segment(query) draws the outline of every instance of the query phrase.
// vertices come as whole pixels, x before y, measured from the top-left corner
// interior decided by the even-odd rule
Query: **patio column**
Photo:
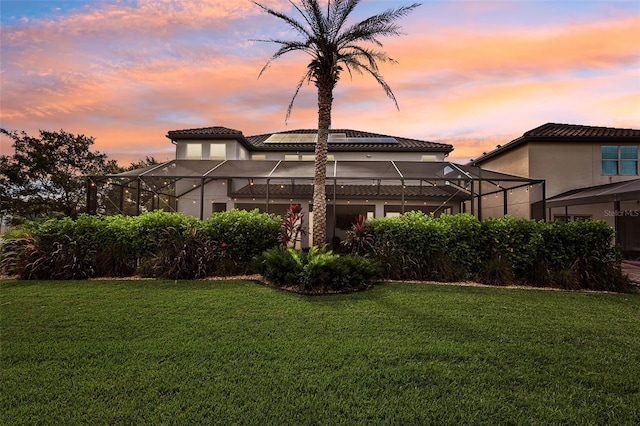
[[[200,198],[200,220],[203,220],[204,216],[204,193],[205,179],[203,178],[201,179]]]
[[[141,191],[141,180],[139,177],[137,180],[137,188],[136,207],[136,215],[140,215],[140,207]]]
[[[477,216],[479,221],[483,220],[482,219],[482,180],[480,180],[478,184],[478,199],[477,208],[478,212]]]
[[[508,196],[506,188],[503,191],[503,215],[506,216],[508,215]]]
[[[541,183],[542,193],[542,207],[543,215],[545,211],[546,212],[546,181],[542,181]],[[546,213],[545,215],[545,222],[547,221],[546,217]]]
[[[620,237],[619,232],[621,216],[617,213],[619,212],[621,207],[620,205],[620,201],[614,199],[614,234],[615,242],[616,244],[620,244]]]
[[[470,212],[472,216],[475,216],[475,208],[474,199],[475,195],[474,186],[474,180],[471,180],[470,193],[471,191],[470,206]]]
[[[269,205],[270,201],[269,197],[270,193],[269,192],[270,181],[268,178],[266,181],[266,201],[265,212],[268,213],[269,213]]]

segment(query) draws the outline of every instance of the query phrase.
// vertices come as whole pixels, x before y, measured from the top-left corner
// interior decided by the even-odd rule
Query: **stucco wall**
[[[515,175],[517,176],[530,177],[529,146],[528,144],[524,144],[496,157],[493,157],[485,161],[480,165],[483,169],[505,173]]]
[[[602,174],[601,165],[601,145],[624,145],[618,142],[576,143],[557,142],[530,144],[530,163],[531,177],[547,179],[547,198],[570,190],[611,183],[624,181],[638,178],[638,176],[608,176]]]

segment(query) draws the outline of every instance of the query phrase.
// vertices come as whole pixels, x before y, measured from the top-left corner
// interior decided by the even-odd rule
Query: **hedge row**
[[[481,222],[469,214],[445,215],[438,218],[418,212],[410,212],[398,218],[387,218],[371,220],[367,225],[373,238],[367,253],[383,264],[386,278],[404,280],[428,280],[447,281],[472,280],[494,285],[519,284],[533,286],[551,286],[569,289],[586,289],[620,291],[628,291],[631,287],[628,279],[623,276],[620,270],[621,259],[619,250],[614,244],[614,231],[603,221],[577,221],[566,223],[526,220],[509,217],[488,219]]]
[[[382,266],[385,279],[451,281],[472,280],[494,285],[516,284],[593,290],[630,291],[631,285],[620,269],[621,256],[613,243],[613,230],[603,221],[578,221],[565,224],[516,219],[509,217],[479,221],[469,214],[445,215],[438,218],[418,212],[410,212],[398,218],[375,219],[368,222],[362,217],[348,233],[344,244],[354,253],[369,257]],[[68,218],[51,220],[32,226],[27,235],[6,240],[0,251],[0,272],[26,279],[77,279],[100,276],[110,277],[135,275],[180,279],[230,275],[251,272],[253,258],[278,245],[281,217],[254,211],[233,210],[215,214],[203,221],[182,214],[156,211],[137,216],[82,216],[75,221]],[[323,263],[317,274],[293,274],[299,277],[329,275],[347,268],[333,254],[320,251],[317,256],[303,257],[312,265]],[[336,277],[308,279],[300,285],[306,289],[316,285],[310,281],[322,281],[322,287],[338,286]],[[273,252],[280,261],[292,252]],[[281,272],[290,277],[293,268]],[[278,271],[270,270],[269,274],[278,276]],[[292,285],[286,280],[279,285]]]
[[[30,226],[25,236],[10,239],[3,245],[0,272],[26,279],[77,279],[102,276],[107,277],[122,277],[136,274],[177,279],[244,273],[250,272],[253,257],[276,245],[280,226],[280,218],[275,215],[265,214],[254,211],[234,210],[215,214],[203,221],[180,213],[169,213],[158,210],[137,216],[95,216],[83,215],[75,221],[69,218],[53,219]]]

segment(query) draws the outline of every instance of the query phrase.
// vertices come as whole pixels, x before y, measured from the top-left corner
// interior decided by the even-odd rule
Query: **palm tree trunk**
[[[313,240],[315,246],[324,246],[327,240],[326,227],[326,208],[327,202],[325,189],[328,143],[328,131],[331,124],[331,114],[333,97],[332,90],[328,85],[318,84],[318,135],[315,152],[314,190],[313,201]]]

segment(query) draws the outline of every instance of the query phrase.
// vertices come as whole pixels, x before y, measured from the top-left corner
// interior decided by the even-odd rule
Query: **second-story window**
[[[602,175],[638,175],[638,146],[616,146],[610,145],[601,147],[602,171]]]
[[[188,143],[190,144],[186,144],[186,159],[191,160],[201,160],[202,158],[202,144],[198,143]]]
[[[226,144],[222,143],[218,143],[220,144],[211,144],[210,147],[210,154],[209,159],[212,160],[225,160],[226,158]]]

